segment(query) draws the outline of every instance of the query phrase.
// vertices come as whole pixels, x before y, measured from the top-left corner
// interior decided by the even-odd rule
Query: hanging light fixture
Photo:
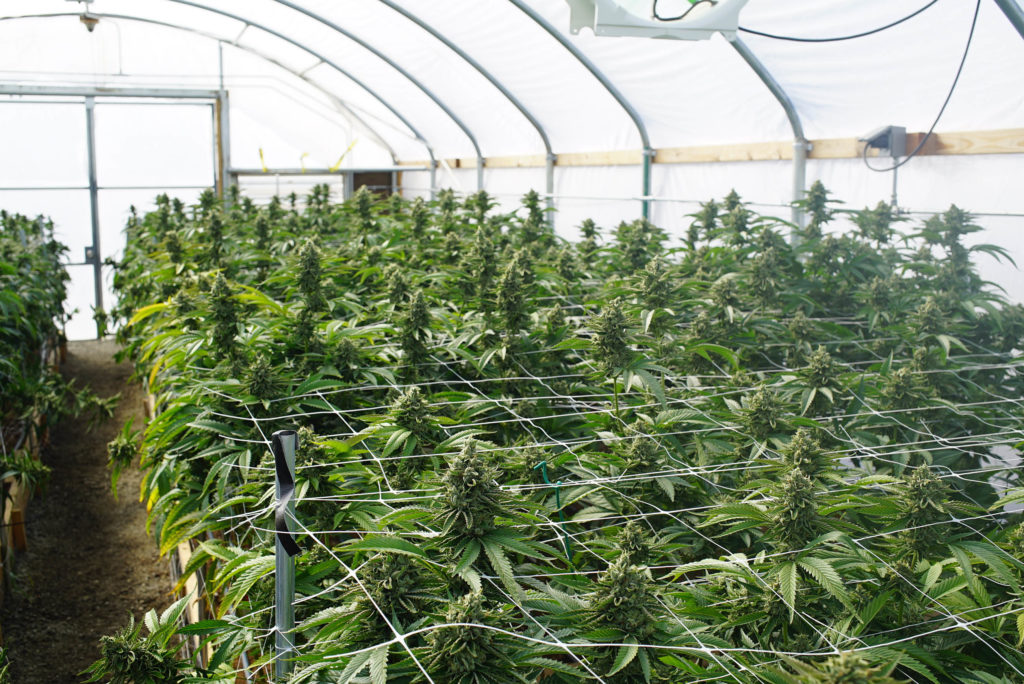
[[[738,27],[740,11],[749,0],[567,0],[570,7],[570,32],[575,35],[584,27],[591,28],[597,36],[630,36],[684,40],[707,40],[716,33],[723,33],[727,39],[734,36]]]

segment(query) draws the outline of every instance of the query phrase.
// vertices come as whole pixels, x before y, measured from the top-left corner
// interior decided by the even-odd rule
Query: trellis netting
[[[648,221],[608,229],[584,222],[584,240],[565,244],[544,221],[542,198],[530,194],[517,214],[502,214],[485,194],[442,193],[436,202],[375,199],[367,190],[336,206],[323,186],[290,209],[288,199],[261,207],[237,194],[226,207],[207,192],[194,208],[162,197],[156,212],[129,221],[127,254],[117,273],[123,341],[154,396],[158,412],[143,434],[144,491],[162,550],[190,547],[186,573],[202,572],[210,618],[182,631],[207,640],[194,657],[219,677],[264,677],[277,665],[300,681],[865,681],[1012,681],[1022,673],[1019,447],[1021,309],[993,293],[970,264],[973,218],[956,208],[919,222],[902,221],[884,206],[848,216],[854,228],[839,237],[829,233],[838,206],[816,185],[794,247],[788,223],[752,212],[736,194],[698,208],[679,248]],[[293,631],[275,629],[275,537],[297,542]],[[288,481],[270,451],[271,435],[280,430],[298,430],[293,514],[276,519],[275,479]]]
[[[127,426],[109,452],[116,477],[141,444],[151,522],[163,552],[182,551],[182,587],[196,578],[206,619],[178,629],[185,602],[147,626],[159,663],[199,676],[384,682],[893,681],[1011,682],[1024,678],[1020,450],[1022,297],[1020,176],[1024,111],[1024,21],[1019,0],[748,1],[736,35],[694,42],[573,34],[564,0],[368,0],[3,0],[0,4],[0,208],[55,219],[57,237],[68,245],[73,337],[90,336],[89,309],[112,309],[119,337],[154,397],[157,414],[140,434]],[[298,430],[294,516],[277,514],[272,433]],[[897,169],[856,141],[883,126],[906,127],[914,154]],[[274,554],[275,535],[299,543],[293,597]],[[293,607],[297,628],[281,628],[281,603]],[[384,185],[385,200],[355,189],[362,182]],[[172,633],[199,645],[185,661]],[[810,155],[801,179],[798,150]]]

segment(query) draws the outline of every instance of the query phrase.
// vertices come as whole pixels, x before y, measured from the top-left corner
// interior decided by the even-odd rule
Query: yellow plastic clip
[[[337,171],[340,167],[344,159],[347,155],[354,147],[358,141],[358,138],[355,138],[341,155],[338,159],[336,163],[328,168],[332,173]]]

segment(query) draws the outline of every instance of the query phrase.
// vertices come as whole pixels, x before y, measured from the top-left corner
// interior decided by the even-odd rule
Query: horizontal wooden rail
[[[789,160],[793,158],[793,141],[766,142],[678,147],[657,149],[654,159],[654,163],[669,164]],[[1024,154],[1024,128],[933,134],[918,154],[933,155]],[[642,161],[642,150],[620,150],[599,152],[575,152],[558,154],[554,165],[564,167],[623,166],[640,165]],[[861,157],[864,143],[854,138],[831,138],[811,141],[810,159],[840,159]],[[485,168],[543,168],[546,162],[544,154],[488,157],[484,161]],[[476,158],[452,158],[442,160],[441,164],[454,168],[476,168]],[[915,149],[925,133],[907,133],[907,149]],[[427,161],[398,162],[400,166],[429,166]]]

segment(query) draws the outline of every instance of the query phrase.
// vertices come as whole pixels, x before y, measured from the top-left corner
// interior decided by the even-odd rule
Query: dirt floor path
[[[141,389],[129,380],[130,364],[116,364],[112,358],[117,346],[111,341],[70,342],[64,373],[80,387],[89,386],[100,398],[122,393],[114,418],[89,431],[87,417],[66,420],[54,429],[43,459],[53,469],[50,484],[43,497],[32,501],[28,510],[28,551],[17,558],[15,577],[2,609],[3,636],[12,662],[13,684],[58,684],[82,682],[78,674],[99,656],[99,638],[122,627],[132,613],[138,621],[149,608],[163,609],[171,601],[168,563],[158,558],[154,540],[145,534],[145,508],[138,500],[140,476],[134,467],[121,475],[116,502],[110,492],[106,447],[130,416],[137,428],[143,425]]]

